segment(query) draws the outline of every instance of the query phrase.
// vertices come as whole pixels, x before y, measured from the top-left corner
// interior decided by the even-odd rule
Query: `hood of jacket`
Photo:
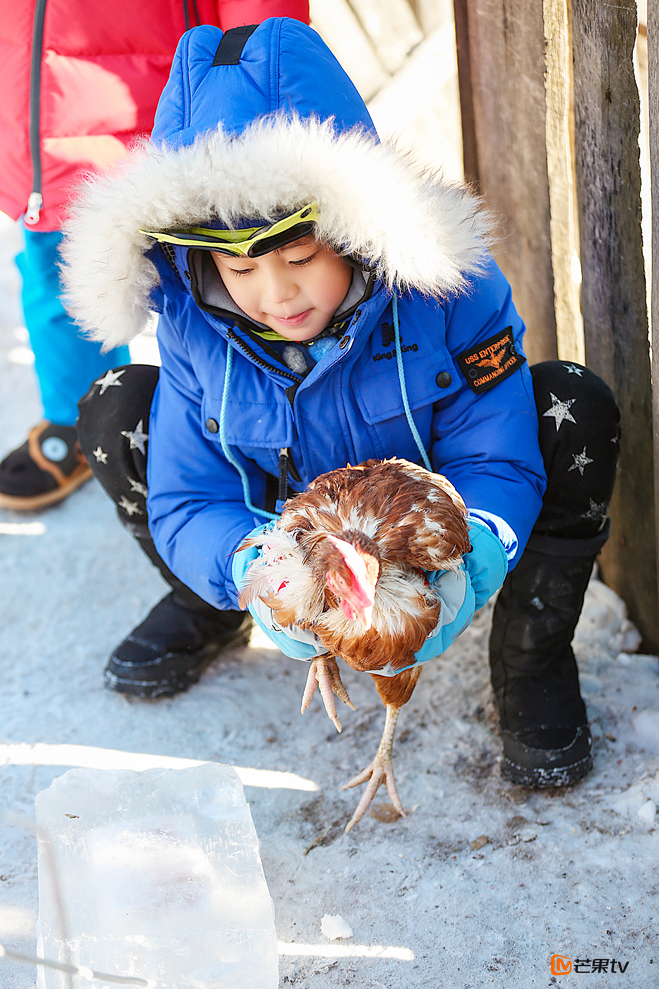
[[[134,147],[129,160],[110,173],[90,181],[72,208],[63,249],[66,298],[71,313],[91,337],[113,347],[130,340],[147,325],[159,283],[156,253],[163,249],[139,229],[162,230],[208,225],[244,226],[244,220],[269,222],[310,202],[319,202],[318,236],[339,251],[366,264],[391,291],[412,289],[439,298],[465,291],[486,262],[490,222],[472,193],[418,167],[412,158],[378,138],[363,100],[331,52],[313,29],[291,18],[270,18],[249,34],[238,57],[224,65],[218,56],[223,35],[220,29],[204,25],[185,33],[178,47],[169,80],[162,94],[151,140]]]

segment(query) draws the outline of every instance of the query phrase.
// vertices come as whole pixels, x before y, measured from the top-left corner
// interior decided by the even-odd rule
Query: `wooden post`
[[[461,115],[464,174],[465,181],[472,185],[476,191],[480,191],[477,142],[476,137],[472,83],[472,78],[467,15],[467,0],[454,0],[454,13]]]
[[[652,228],[652,294],[651,301],[652,323],[652,378],[654,383],[653,404],[654,448],[655,516],[656,533],[659,537],[659,10],[656,3],[648,3],[647,19],[648,75],[649,91],[649,127],[651,174]],[[659,561],[659,538],[657,546],[657,557]]]
[[[489,206],[499,213],[505,226],[496,257],[511,285],[516,306],[527,326],[525,345],[530,363],[557,357],[551,249],[549,195],[545,133],[544,39],[542,5],[522,0],[455,0],[461,94],[468,92],[468,81],[464,77],[466,60],[469,66],[476,149],[471,149],[466,164],[471,174],[477,166],[481,193]],[[469,113],[463,110],[463,126],[469,139]]]
[[[587,364],[612,387],[621,410],[623,431],[617,484],[611,507],[612,535],[601,556],[603,579],[625,599],[631,617],[644,636],[646,648],[659,649],[651,386],[645,280],[640,221],[639,100],[632,59],[637,23],[636,0],[619,0],[614,4],[594,4],[589,0],[572,0],[576,169],[582,275],[582,304]]]
[[[546,42],[546,137],[549,186],[552,263],[554,279],[554,298],[557,332],[558,354],[561,359],[585,363],[583,324],[580,307],[577,213],[574,183],[574,150],[572,56],[570,21],[570,0],[543,0],[544,31]]]

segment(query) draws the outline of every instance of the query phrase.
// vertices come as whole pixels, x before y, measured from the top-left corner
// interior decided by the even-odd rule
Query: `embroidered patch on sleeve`
[[[480,342],[477,346],[458,355],[457,361],[471,389],[477,394],[483,393],[512,374],[527,361],[516,349],[513,338],[512,325],[487,340]]]

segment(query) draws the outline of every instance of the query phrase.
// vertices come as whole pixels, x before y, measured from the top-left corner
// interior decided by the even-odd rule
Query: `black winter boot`
[[[105,670],[105,682],[108,689],[143,698],[171,696],[184,691],[199,680],[202,673],[219,653],[233,646],[248,643],[253,623],[250,614],[237,611],[219,611],[209,606],[206,612],[187,607],[179,598],[176,591],[172,591],[154,607],[147,617],[114,651]]]
[[[197,682],[208,665],[225,649],[248,643],[254,621],[248,613],[232,610],[218,610],[196,595],[169,570],[157,553],[147,526],[124,523],[149,558],[174,590],[157,604],[142,623],[115,649],[105,670],[105,684],[108,689],[143,698],[154,698],[171,696],[184,691]]]
[[[491,679],[499,715],[504,754],[503,771],[514,783],[535,787],[566,786],[584,777],[592,767],[591,741],[585,706],[580,694],[578,672],[571,642],[582,608],[584,596],[596,556],[608,536],[608,525],[602,533],[591,539],[570,539],[533,535],[519,563],[506,579],[495,605],[490,640]]]

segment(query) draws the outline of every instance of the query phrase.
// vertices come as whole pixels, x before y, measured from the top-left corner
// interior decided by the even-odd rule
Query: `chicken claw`
[[[368,781],[368,785],[351,819],[345,829],[345,833],[349,832],[352,827],[361,820],[380,786],[384,782],[393,806],[402,817],[406,817],[404,809],[396,788],[393,770],[393,761],[392,754],[394,733],[400,707],[393,705],[387,705],[385,726],[381,742],[375,757],[370,765],[341,788],[346,789],[354,787]]]
[[[336,710],[334,698],[334,693],[353,710],[355,710],[347,691],[341,680],[339,669],[335,657],[331,655],[325,654],[317,657],[312,661],[302,699],[301,714],[308,708],[317,686],[319,686],[326,712],[339,733],[342,729]]]

